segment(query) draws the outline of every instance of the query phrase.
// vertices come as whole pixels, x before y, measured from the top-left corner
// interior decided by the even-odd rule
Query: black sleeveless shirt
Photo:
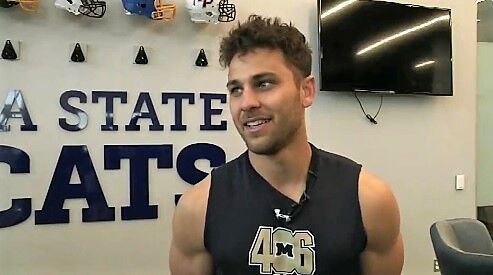
[[[312,156],[309,168],[306,190],[299,204],[285,196],[270,185],[251,165],[247,151],[235,159],[212,171],[204,233],[204,245],[213,257],[214,274],[229,275],[256,274],[294,274],[347,275],[360,274],[359,256],[366,246],[366,235],[362,221],[358,196],[358,182],[361,166],[346,158],[318,149],[312,145]],[[285,216],[275,215],[276,208],[278,213]]]

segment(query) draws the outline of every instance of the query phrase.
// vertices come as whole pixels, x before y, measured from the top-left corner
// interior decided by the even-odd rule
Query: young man
[[[231,31],[222,41],[220,49],[220,62],[229,69],[227,86],[230,96],[229,101],[231,114],[236,128],[249,149],[239,157],[212,171],[210,175],[183,195],[176,209],[173,222],[173,237],[170,253],[170,268],[173,275],[216,274],[234,275],[241,274],[335,274],[400,275],[403,263],[403,247],[397,203],[388,187],[379,179],[351,160],[320,150],[308,142],[305,121],[305,109],[313,103],[316,82],[311,74],[311,52],[302,34],[293,26],[281,23],[279,19],[250,16],[248,20]]]

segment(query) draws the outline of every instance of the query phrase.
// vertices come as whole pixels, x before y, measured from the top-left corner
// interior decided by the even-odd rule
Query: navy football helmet
[[[154,20],[159,20],[170,21],[175,18],[176,10],[176,4],[166,4],[159,0],[122,0],[123,6],[127,13],[128,14],[142,15]]]

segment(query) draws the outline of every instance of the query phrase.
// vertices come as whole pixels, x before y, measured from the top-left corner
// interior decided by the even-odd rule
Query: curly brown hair
[[[279,50],[283,53],[284,58],[296,77],[300,75],[307,78],[311,73],[311,50],[303,34],[295,27],[291,24],[282,23],[280,18],[269,18],[256,15],[250,15],[245,23],[239,23],[237,27],[231,30],[228,35],[222,39],[220,46],[220,55],[219,62],[225,68],[229,66],[233,57],[237,54],[243,55],[258,48],[263,48]]]

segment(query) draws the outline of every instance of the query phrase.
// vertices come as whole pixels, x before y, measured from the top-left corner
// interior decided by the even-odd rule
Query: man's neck
[[[259,155],[249,151],[249,158],[252,165],[256,171],[276,189],[285,195],[296,201],[298,201],[305,189],[308,170],[309,168],[312,152],[310,144],[305,140],[290,144],[274,155]]]

